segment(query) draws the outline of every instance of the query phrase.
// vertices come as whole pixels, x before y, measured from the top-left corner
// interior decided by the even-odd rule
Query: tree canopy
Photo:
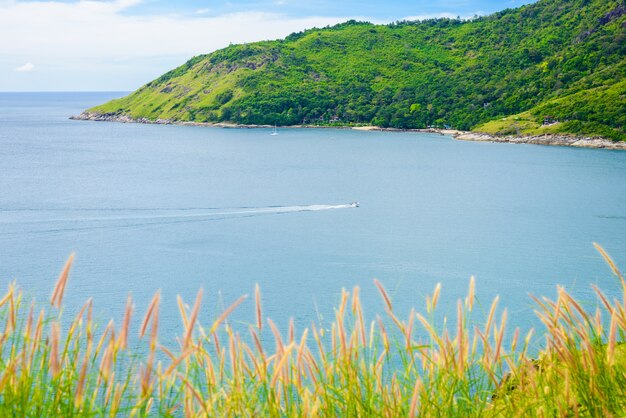
[[[626,140],[626,0],[541,0],[536,3],[465,21],[445,18],[377,25],[352,20],[332,27],[316,28],[289,35],[285,39],[230,46],[212,53],[195,57],[126,97],[92,108],[88,112],[125,115],[135,118],[206,122],[232,122],[244,124],[363,124],[399,128],[449,127],[463,130],[489,128],[489,121],[526,121],[525,130],[536,129],[547,121],[556,123],[552,131],[599,135],[618,140]],[[511,133],[512,123],[499,123],[495,133]]]

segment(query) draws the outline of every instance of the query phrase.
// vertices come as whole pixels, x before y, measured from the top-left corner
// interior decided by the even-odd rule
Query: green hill
[[[351,21],[331,27],[290,34],[286,39],[231,46],[206,55],[197,56],[127,96],[88,110],[90,115],[182,121],[293,125],[298,124],[365,124],[397,128],[450,127],[462,130],[481,129],[494,133],[559,132],[599,135],[617,140],[626,140],[626,0],[541,0],[533,4],[470,20],[438,19],[382,25]],[[544,128],[544,121],[556,122]]]

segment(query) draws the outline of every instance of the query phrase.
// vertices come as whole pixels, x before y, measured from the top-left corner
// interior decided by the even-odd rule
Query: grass
[[[53,291],[49,307],[40,309],[25,303],[21,291],[13,283],[0,301],[0,317],[5,326],[0,338],[0,416],[354,416],[623,416],[626,410],[626,352],[621,344],[626,330],[626,282],[609,256],[597,246],[622,286],[621,299],[611,299],[596,287],[597,308],[593,313],[585,309],[563,288],[558,286],[557,299],[535,298],[536,312],[544,327],[541,332],[516,330],[507,335],[507,309],[500,310],[497,297],[482,322],[474,319],[475,283],[471,279],[467,297],[458,301],[456,317],[444,321],[442,327],[436,327],[434,319],[441,288],[438,284],[421,314],[412,309],[408,318],[399,318],[383,285],[375,281],[385,306],[385,315],[367,323],[364,317],[358,288],[342,292],[342,299],[329,330],[314,324],[297,334],[292,323],[284,334],[263,314],[260,290],[255,289],[256,316],[245,330],[229,326],[227,318],[247,297],[241,297],[216,318],[205,323],[201,309],[202,289],[191,307],[178,298],[183,326],[176,344],[166,347],[159,342],[159,317],[160,293],[156,292],[137,330],[131,327],[134,308],[130,297],[122,324],[118,328],[112,321],[103,329],[93,322],[91,299],[71,322],[62,318],[62,302],[73,258],[68,260]],[[139,333],[140,348],[132,350],[128,346],[130,333]],[[528,349],[538,343],[542,348],[531,354]]]
[[[605,86],[586,89],[571,95],[556,98],[543,102],[525,112],[500,118],[475,126],[472,130],[478,132],[482,132],[494,135],[543,135],[547,134],[586,137],[600,137],[617,141],[626,141],[626,133],[623,128],[611,127],[606,125],[606,120],[617,121],[623,115],[626,108],[624,99],[626,95],[626,81],[620,81],[611,86]],[[543,126],[544,117],[549,116],[558,122]]]

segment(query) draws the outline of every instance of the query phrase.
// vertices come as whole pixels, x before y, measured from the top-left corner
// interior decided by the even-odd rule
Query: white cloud
[[[254,11],[218,16],[207,14],[179,14],[143,15],[123,13],[142,0],[98,1],[94,0],[54,1],[0,1],[0,64],[7,68],[10,62],[31,60],[45,66],[46,71],[36,71],[41,78],[28,82],[12,78],[0,70],[0,90],[39,89],[71,89],[74,84],[76,89],[124,89],[135,88],[195,55],[208,53],[231,44],[279,38],[304,29],[335,24],[352,18],[364,19],[358,16],[318,17],[289,17],[276,13]],[[103,81],[117,79],[117,84]]]
[[[162,55],[193,55],[208,52],[235,43],[283,37],[292,32],[315,26],[323,26],[343,21],[351,17],[321,17],[287,18],[279,14],[262,12],[248,12],[217,16],[152,15],[148,16],[125,15],[120,12],[139,2],[135,0],[118,0],[113,2],[82,0],[71,3],[35,1],[0,4],[0,39],[13,39],[0,45],[1,54],[38,56],[79,57],[87,59],[93,57],[114,57],[123,58]]]
[[[335,24],[357,16],[321,17],[289,17],[276,13],[254,11],[218,16],[203,13],[147,15],[123,13],[142,1],[136,0],[98,1],[94,0],[55,1],[12,1],[0,0],[0,90],[67,89],[97,90],[108,89],[133,89],[188,59],[192,56],[211,52],[230,44],[280,38],[303,29]],[[27,81],[10,76],[13,72],[2,72],[1,68],[11,68],[11,62],[27,60],[40,63],[46,70],[36,71],[37,77]]]
[[[65,89],[133,89],[188,59],[192,56],[211,52],[231,44],[281,38],[291,33],[310,28],[336,24],[351,19],[382,22],[358,15],[329,17],[318,16],[292,17],[278,13],[254,11],[215,16],[207,9],[198,9],[197,13],[178,14],[143,15],[124,13],[143,0],[116,0],[24,1],[0,0],[0,90]],[[16,62],[37,61],[39,70],[26,80],[9,69]],[[408,19],[422,19],[436,17],[457,17],[450,14],[406,17]],[[285,4],[288,0],[274,0]],[[22,66],[26,72],[30,67]]]
[[[14,71],[17,72],[30,72],[34,70],[35,66],[33,63],[29,62],[21,66],[14,68]]]

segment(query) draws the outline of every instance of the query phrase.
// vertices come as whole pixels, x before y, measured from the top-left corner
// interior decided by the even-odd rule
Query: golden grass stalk
[[[248,295],[244,295],[239,298],[224,311],[217,319],[213,324],[208,334],[212,334],[215,332],[222,322],[224,322],[229,315],[245,300],[247,299]]]
[[[283,355],[281,354],[285,351],[284,346],[284,345],[280,332],[274,322],[270,319],[268,319],[268,323],[270,327],[272,333],[273,333],[276,345],[276,351],[278,355]]]
[[[177,302],[179,310],[183,324],[184,329],[188,329],[188,319],[185,305],[180,295],[177,295]]]
[[[437,283],[437,284],[433,293],[432,300],[430,308],[430,310],[435,310],[437,306],[441,290],[441,283]]]
[[[350,293],[344,289],[333,321],[324,328],[314,322],[300,334],[291,319],[284,335],[273,320],[267,319],[275,347],[264,340],[259,286],[255,286],[255,312],[248,327],[250,336],[243,339],[227,319],[246,297],[239,298],[219,315],[207,333],[200,327],[202,290],[198,292],[192,309],[179,300],[183,325],[178,346],[159,343],[160,292],[155,292],[138,331],[141,338],[150,330],[149,349],[143,354],[134,354],[126,347],[133,308],[130,296],[126,302],[124,318],[117,339],[113,321],[101,330],[92,323],[92,302],[86,302],[61,340],[61,304],[69,268],[67,263],[51,299],[54,314],[35,313],[35,305],[22,306],[20,292],[13,284],[0,300],[0,319],[6,322],[0,338],[0,416],[33,415],[32,410],[43,416],[175,416],[186,414],[193,416],[454,416],[621,416],[626,409],[626,350],[623,343],[626,332],[626,310],[619,300],[596,289],[597,307],[594,315],[562,287],[557,287],[557,300],[537,299],[537,316],[546,329],[535,338],[533,330],[526,332],[522,346],[519,327],[510,338],[507,331],[508,311],[504,308],[497,319],[497,296],[484,318],[474,320],[475,281],[471,278],[466,299],[457,299],[456,321],[433,314],[440,296],[440,284],[426,304],[429,320],[414,308],[403,322],[395,314],[388,294],[380,282],[374,281],[388,314],[371,322],[368,337],[358,287]],[[387,332],[394,324],[402,333]],[[603,316],[611,321],[605,333]],[[195,338],[193,328],[202,330]]]
[[[421,390],[423,386],[421,379],[419,378],[420,377],[416,378],[415,383],[412,394],[409,412],[409,417],[415,417],[417,414],[418,403],[420,395]]]
[[[193,309],[190,316],[185,335],[183,346],[185,350],[190,346],[192,338],[193,329],[198,316],[199,311],[203,293],[203,289],[199,289],[194,305]]]
[[[468,295],[466,299],[466,306],[468,307],[469,311],[473,311],[473,306],[475,299],[475,277],[472,275],[470,279],[469,287],[468,291]]]
[[[57,309],[61,307],[63,297],[69,274],[75,255],[73,252],[69,257],[63,269],[58,278],[51,297],[50,301],[51,305],[57,308]]]
[[[59,323],[55,322],[51,323],[50,340],[49,363],[50,372],[54,378],[59,374],[60,370],[59,353],[60,327]]]
[[[150,320],[155,310],[158,309],[158,305],[160,301],[160,291],[157,291],[153,297],[142,322],[139,334],[142,338],[144,335]]]
[[[626,290],[626,283],[621,273],[613,260],[600,245],[594,242],[593,244],[597,251],[601,254],[605,261],[610,267],[614,274],[619,278],[624,289]]]
[[[607,361],[610,366],[614,365],[615,361],[615,350],[617,342],[617,320],[616,315],[614,311],[611,317],[610,329],[607,347]]]
[[[16,284],[17,283],[13,282],[9,284],[9,289],[7,293],[0,300],[0,308],[4,306],[13,296],[14,292],[15,292]]]
[[[374,283],[375,285],[378,289],[385,303],[388,310],[392,312],[393,310],[392,304],[390,299],[386,291],[381,283],[376,279],[374,279]]]
[[[120,331],[118,339],[118,347],[122,349],[126,349],[128,344],[128,338],[131,318],[134,309],[131,296],[129,294],[127,300],[124,317]]]
[[[263,325],[262,312],[261,299],[260,286],[259,288],[258,282],[255,286],[255,302],[256,312],[257,328],[262,331]]]

